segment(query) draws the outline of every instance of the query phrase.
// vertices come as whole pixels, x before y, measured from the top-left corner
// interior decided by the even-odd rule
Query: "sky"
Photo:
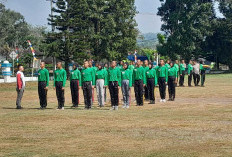
[[[45,26],[49,27],[47,24],[47,20],[48,16],[50,13],[50,2],[47,0],[0,0],[0,2],[4,1],[3,2],[7,8],[14,10],[21,13],[25,18],[28,23],[33,25],[36,26]],[[144,33],[148,33],[150,32],[155,33],[160,32],[160,28],[162,23],[159,16],[156,15],[158,10],[156,9],[161,5],[159,1],[160,0],[135,0],[135,4],[139,13],[136,16],[136,21],[137,21],[140,32]]]

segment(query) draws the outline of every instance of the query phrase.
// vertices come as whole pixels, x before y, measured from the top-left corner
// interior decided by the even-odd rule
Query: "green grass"
[[[15,84],[0,84],[0,156],[25,157],[25,156],[40,157],[49,156],[53,157],[74,156],[95,156],[106,157],[110,156],[117,157],[121,156],[142,157],[214,157],[229,157],[232,153],[232,87],[231,74],[224,75],[207,75],[205,88],[197,87],[187,88],[189,87],[177,88],[177,97],[175,102],[169,102],[165,104],[159,103],[159,97],[158,90],[156,90],[156,105],[151,106],[146,103],[144,107],[137,107],[133,105],[129,110],[125,110],[121,109],[116,112],[109,111],[110,103],[103,109],[96,108],[96,101],[94,104],[95,108],[89,111],[83,110],[83,99],[81,99],[81,105],[79,109],[71,109],[71,98],[68,83],[65,91],[66,103],[64,111],[56,111],[57,102],[54,91],[50,85],[48,96],[48,110],[38,110],[39,106],[37,91],[37,83],[28,82],[27,86],[22,102],[24,109],[19,111],[14,109],[16,96],[15,88]]]

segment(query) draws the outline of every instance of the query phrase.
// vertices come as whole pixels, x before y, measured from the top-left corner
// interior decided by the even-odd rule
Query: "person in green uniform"
[[[146,80],[145,71],[142,65],[142,64],[141,60],[137,60],[137,65],[134,70],[133,73],[133,83],[135,94],[135,96],[137,104],[136,106],[142,106],[144,105],[143,96],[143,90],[146,84]]]
[[[94,74],[95,77],[96,71],[97,70],[94,66],[93,68],[93,61],[91,58],[89,61],[89,67],[93,70]],[[91,107],[92,107],[94,100],[94,89],[92,89],[92,94]]]
[[[168,60],[167,59],[167,63],[165,65],[167,69],[170,69],[171,68],[170,63],[172,61]]]
[[[157,84],[157,77],[155,68],[153,68],[153,64],[151,63],[148,64],[149,68],[146,72],[147,85],[149,96],[150,103],[148,104],[155,104],[155,87]]]
[[[54,77],[54,89],[56,89],[56,93],[58,102],[58,106],[57,110],[64,110],[64,105],[65,101],[64,92],[66,83],[67,75],[66,71],[62,68],[62,64],[63,63],[59,62],[57,64],[57,70],[55,70]]]
[[[49,72],[45,67],[45,63],[43,60],[40,64],[40,68],[41,68],[38,72],[38,91],[40,102],[40,109],[45,109],[47,106],[47,94],[49,83]]]
[[[120,61],[119,66],[118,64],[117,69],[118,67],[121,72],[123,70],[124,62],[124,61]]]
[[[166,102],[166,87],[168,80],[168,69],[166,67],[163,59],[160,60],[160,65],[158,69],[158,80],[160,95],[161,99],[160,102]]]
[[[70,87],[71,91],[72,101],[73,106],[71,107],[78,107],[79,103],[79,92],[80,86],[79,86],[81,78],[81,74],[79,70],[78,71],[78,67],[77,63],[74,63],[73,65],[73,69],[70,73]]]
[[[175,99],[176,87],[175,85],[177,81],[177,77],[178,73],[176,67],[175,69],[174,64],[172,61],[170,64],[171,68],[169,69],[168,70],[168,87],[169,97],[169,101],[174,101]]]
[[[106,71],[107,77],[108,79],[108,69],[109,67],[107,63],[105,63],[104,66],[104,70]],[[106,92],[107,87],[107,85],[104,89],[104,101],[106,104],[107,91]],[[107,80],[107,82],[108,82],[108,81]]]
[[[130,89],[132,86],[132,72],[128,67],[128,63],[124,63],[123,70],[121,72],[121,79],[122,81],[121,86],[123,95],[123,99],[124,105],[123,103],[123,108],[127,108],[128,110],[130,103]]]
[[[177,81],[178,83],[179,79],[179,61],[177,60],[175,60],[174,68],[175,67],[177,71],[178,76],[177,74]],[[177,83],[176,82],[175,86],[177,87]]]
[[[98,69],[95,76],[96,76],[96,92],[97,90],[98,103],[99,107],[104,107],[105,103],[105,100],[104,95],[105,89],[108,84],[108,80],[107,82],[108,76],[107,72],[104,68],[104,65],[102,64],[98,64]]]
[[[200,65],[201,79],[201,87],[204,87],[205,79],[206,72],[206,68],[203,66],[203,62],[201,61],[200,60]]]
[[[112,106],[111,110],[118,110],[119,100],[119,90],[121,86],[121,73],[119,69],[119,68],[116,67],[117,64],[116,61],[112,61],[111,66],[108,70],[108,83],[111,99],[111,106]]]
[[[193,64],[192,60],[190,60],[188,66],[188,86],[191,87],[192,87],[191,82],[192,84],[193,72]]]
[[[92,105],[92,90],[94,89],[95,81],[95,73],[93,69],[94,68],[90,68],[89,63],[90,62],[86,61],[84,63],[84,67],[81,72],[81,77],[80,86],[82,87],[83,91],[85,105],[85,109],[91,109]]]
[[[185,73],[185,67],[186,69],[185,65],[185,61],[183,60],[181,60],[180,69],[180,75],[179,86],[184,87],[184,83]]]
[[[128,67],[133,73],[134,67],[135,69],[134,63],[135,62],[131,61],[129,67]]]
[[[144,92],[145,101],[148,101],[149,99],[149,97],[147,85],[144,87],[145,94]],[[149,69],[149,65],[147,64],[149,64],[148,60],[146,60],[144,61],[144,65],[145,75],[146,73]]]

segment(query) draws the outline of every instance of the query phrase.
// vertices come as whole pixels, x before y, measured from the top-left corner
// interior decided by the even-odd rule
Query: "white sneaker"
[[[124,106],[121,108],[125,109],[126,107],[126,105],[122,105]]]
[[[111,106],[113,107],[109,110],[115,110],[115,106]]]
[[[163,102],[166,103],[166,101],[167,100],[163,99]]]
[[[115,106],[115,110],[118,110],[118,106]]]
[[[126,108],[129,109],[129,105],[127,105]]]
[[[63,106],[61,110],[64,110],[64,108]]]
[[[160,102],[163,102],[163,99],[161,99]]]

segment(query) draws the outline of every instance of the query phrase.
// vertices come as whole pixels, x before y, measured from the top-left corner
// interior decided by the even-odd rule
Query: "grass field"
[[[28,83],[22,102],[23,110],[15,110],[15,101],[16,97],[15,84],[0,84],[0,156],[35,157],[42,157],[87,156],[106,157],[111,156],[139,157],[143,156],[152,157],[227,157],[232,156],[232,74],[226,75],[207,75],[205,88],[199,87],[190,87],[177,88],[176,102],[159,103],[159,97],[158,90],[156,90],[156,105],[149,105],[146,103],[144,107],[136,107],[135,104],[128,110],[121,109],[118,111],[109,111],[110,105],[102,109],[96,108],[96,102],[94,110],[83,110],[83,98],[81,101],[81,107],[77,109],[71,109],[71,98],[68,82],[65,93],[66,101],[64,112],[55,110],[57,106],[55,91],[50,86],[48,96],[48,110],[39,110],[39,104],[37,92],[37,83]]]

